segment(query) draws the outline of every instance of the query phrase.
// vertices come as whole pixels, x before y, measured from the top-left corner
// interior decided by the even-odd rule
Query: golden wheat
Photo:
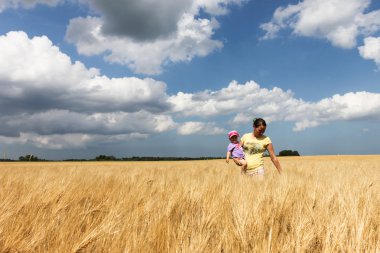
[[[0,252],[380,252],[380,156],[329,156],[323,157],[302,157],[280,158],[285,172],[279,177],[269,160],[265,160],[267,171],[264,181],[240,175],[238,167],[220,160],[177,162],[147,162],[5,163],[0,163]]]

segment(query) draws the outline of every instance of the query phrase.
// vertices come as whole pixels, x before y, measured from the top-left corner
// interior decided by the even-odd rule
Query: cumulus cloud
[[[76,2],[89,5],[91,16],[74,18],[70,21],[66,34],[66,38],[68,42],[75,44],[79,53],[87,56],[102,55],[107,62],[119,64],[126,66],[136,73],[152,75],[161,73],[166,64],[191,61],[195,57],[203,57],[222,48],[224,43],[212,38],[219,24],[215,17],[227,14],[231,5],[240,5],[249,0],[166,0],[160,1],[148,0],[142,1],[126,0],[111,0],[107,1],[95,0],[79,0]],[[63,0],[6,0],[0,2],[0,12],[7,8],[31,8],[38,4],[53,6],[66,1]],[[200,19],[200,11],[209,14]]]
[[[297,121],[294,130],[299,131],[305,130],[306,128],[313,127],[323,124],[327,124],[334,121],[343,120],[350,121],[348,120],[372,119],[379,120],[380,116],[379,112],[380,108],[380,93],[358,92],[351,92],[343,95],[335,95],[330,98],[326,98],[316,103],[310,104],[312,109],[312,114],[302,119],[297,119]]]
[[[270,122],[273,121],[284,121],[295,122],[294,131],[299,131],[340,120],[380,119],[380,94],[376,93],[362,92],[348,93],[341,95],[338,94],[328,98],[323,99],[317,102],[308,102],[301,99],[297,99],[291,91],[285,91],[276,87],[270,90],[262,87],[253,80],[242,85],[233,80],[227,87],[217,91],[205,91],[193,94],[180,92],[175,95],[170,97],[169,100],[173,105],[173,112],[185,117],[190,116],[197,116],[205,118],[211,116],[230,115],[232,119],[232,124],[236,125],[250,122],[252,118],[258,116],[263,117]],[[202,124],[192,123],[191,124],[182,126],[181,133],[183,134],[201,131]]]
[[[86,3],[101,16],[102,22],[102,32],[106,35],[127,36],[138,41],[153,40],[169,36],[178,31],[177,25],[181,18],[186,13],[196,17],[200,9],[209,14],[215,16],[228,14],[229,5],[239,5],[249,0],[184,0],[180,1],[174,0],[164,0],[160,1],[150,0],[141,1],[129,0],[111,0],[107,1],[97,0],[82,0],[81,3]]]
[[[137,73],[152,74],[150,75],[162,73],[162,66],[169,62],[174,63],[184,61],[188,61],[197,56],[205,56],[216,50],[222,48],[222,43],[216,40],[212,40],[213,31],[218,25],[217,20],[197,19],[190,15],[184,14],[178,23],[178,32],[167,38],[158,39],[153,41],[137,42],[128,37],[107,36],[102,31],[103,24],[101,19],[96,17],[76,18],[71,20],[67,30],[66,37],[67,41],[75,44],[79,53],[89,56],[105,53],[105,60],[109,62],[128,66],[132,70]]]
[[[248,0],[194,0],[193,3],[193,11],[194,13],[198,13],[199,9],[203,9],[206,12],[212,15],[216,16],[220,15],[224,15],[228,14],[229,6],[233,5],[237,5],[239,6],[246,2],[250,1]]]
[[[161,73],[165,64],[190,61],[195,57],[202,57],[222,48],[223,42],[211,39],[215,31],[219,26],[215,16],[226,14],[229,6],[233,4],[239,5],[247,0],[214,0],[176,1],[172,0],[158,1],[122,1],[118,0],[108,1],[88,0],[89,4],[99,12],[99,16],[78,17],[71,20],[66,33],[66,40],[76,45],[78,52],[87,56],[104,54],[104,59],[109,62],[124,65],[137,73],[152,75]],[[199,18],[199,10],[203,10],[211,16]]]
[[[365,59],[368,59],[373,60],[380,68],[380,37],[369,37],[364,39],[364,45],[359,47],[359,52],[361,56]]]
[[[201,134],[206,135],[215,135],[225,133],[227,130],[223,128],[216,126],[215,123],[206,122],[200,122],[190,121],[179,125],[177,130],[178,134],[183,135]]]
[[[117,78],[110,78],[100,75],[98,69],[88,69],[80,62],[71,62],[70,58],[64,54],[45,36],[30,38],[23,32],[11,32],[0,37],[0,79],[3,92],[0,95],[0,114],[13,113],[29,111],[52,109],[67,109],[78,112],[111,112],[116,111],[133,112],[141,110],[146,110],[152,112],[162,112],[167,110],[169,105],[166,101],[166,84],[149,78],[141,79],[133,77]],[[7,111],[1,109],[7,107]]]
[[[32,132],[41,135],[67,134],[74,133],[103,134],[103,135],[128,134],[136,133],[143,134],[160,133],[174,128],[175,124],[170,115],[157,115],[144,111],[140,111],[133,113],[120,112],[108,113],[96,113],[88,114],[72,112],[67,110],[48,110],[43,112],[27,114],[25,113],[14,115],[4,116],[0,118],[3,123],[1,127],[0,134],[10,136],[19,136],[20,133]]]
[[[7,144],[23,144],[21,145],[29,144],[39,148],[42,148],[55,150],[59,150],[67,148],[85,148],[91,146],[96,146],[100,143],[107,143],[124,142],[129,140],[138,139],[144,139],[149,136],[146,134],[133,133],[129,134],[110,135],[90,134],[63,134],[41,135],[32,132],[30,133],[22,133],[17,138],[13,137],[0,136],[0,142]]]
[[[88,68],[79,62],[72,62],[70,58],[64,54],[45,36],[29,38],[24,32],[11,32],[0,37],[0,87],[2,91],[0,95],[0,141],[7,143],[26,143],[41,147],[57,149],[68,147],[80,147],[101,142],[127,140],[131,138],[143,138],[153,134],[174,130],[180,135],[203,134],[221,134],[226,132],[227,123],[218,123],[221,117],[230,117],[233,125],[244,124],[251,121],[253,117],[261,116],[270,121],[287,121],[295,123],[294,130],[299,131],[340,120],[380,119],[380,93],[360,92],[340,94],[314,102],[308,102],[298,98],[290,91],[285,91],[279,88],[267,89],[252,80],[242,84],[233,81],[224,88],[217,90],[206,90],[193,93],[180,92],[170,95],[166,93],[166,84],[150,78],[141,79],[133,77],[111,78],[101,75],[97,69]],[[376,55],[372,49],[368,55]]]
[[[36,37],[29,39],[25,32],[10,32],[5,35],[0,36],[0,46],[1,50],[0,65],[0,77],[2,85],[6,85],[6,95],[16,97],[21,96],[21,88],[16,86],[18,84],[36,89],[44,89],[51,90],[68,85],[71,87],[85,80],[90,79],[99,74],[98,70],[93,68],[87,69],[82,63],[78,62],[72,63],[69,57],[61,52],[58,47],[54,46],[50,40],[46,36]]]
[[[370,0],[305,0],[295,5],[289,5],[286,7],[281,7],[277,8],[270,22],[261,25],[261,28],[266,32],[263,38],[268,39],[276,37],[281,30],[291,29],[295,35],[302,36],[323,38],[328,40],[335,46],[343,48],[352,48],[356,46],[358,35],[367,35],[376,32],[380,29],[380,11],[378,10],[366,13],[365,11],[371,2]]]
[[[191,0],[184,0],[180,1],[174,0],[164,0],[160,1],[150,0],[143,1],[127,0],[113,0],[109,1],[97,0],[89,0],[90,5],[101,14],[103,22],[102,30],[105,35],[127,36],[139,41],[144,40],[151,40],[170,35],[177,31],[177,23],[186,10],[191,6]]]
[[[232,81],[227,87],[217,91],[206,90],[206,91],[195,93],[186,93],[180,92],[175,95],[170,97],[169,100],[173,105],[173,112],[181,112],[181,115],[190,116],[196,116],[194,115],[205,117],[233,113],[241,110],[241,108],[246,108],[246,111],[251,111],[252,108],[258,113],[264,113],[268,115],[275,113],[282,108],[285,108],[297,102],[298,100],[294,98],[292,92],[288,91],[285,92],[279,88],[275,88],[271,90],[265,88],[261,88],[260,85],[253,81],[250,81],[244,84],[239,84],[235,81]]]
[[[51,6],[55,6],[64,1],[65,0],[1,0],[0,3],[0,13],[4,11],[5,9],[12,8],[14,9],[21,8],[29,9],[34,7],[38,4]]]
[[[167,114],[170,108],[166,91],[166,84],[149,78],[141,79],[133,77],[115,78],[109,78],[101,75],[97,69],[89,69],[79,62],[71,62],[71,58],[64,54],[45,36],[29,38],[24,32],[11,32],[0,37],[0,87],[2,91],[0,95],[0,119],[3,123],[0,127],[0,135],[11,139],[16,138],[26,139],[30,137],[31,143],[43,143],[47,140],[60,140],[60,135],[65,136],[109,136],[112,140],[113,136],[138,136],[167,131],[173,129],[176,125],[171,116]]]

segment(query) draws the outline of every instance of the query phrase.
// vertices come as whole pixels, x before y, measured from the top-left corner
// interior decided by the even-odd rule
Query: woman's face
[[[254,135],[260,137],[258,136],[262,136],[265,132],[266,128],[267,127],[262,124],[260,124],[260,125],[254,128]]]

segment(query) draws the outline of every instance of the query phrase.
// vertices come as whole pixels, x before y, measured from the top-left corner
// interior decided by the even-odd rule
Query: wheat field
[[[270,161],[265,158],[267,170],[264,180],[241,175],[238,167],[231,163],[227,164],[222,160],[161,162],[30,162],[0,163],[0,252],[380,252],[380,156],[328,156],[279,158],[285,172],[279,176]]]

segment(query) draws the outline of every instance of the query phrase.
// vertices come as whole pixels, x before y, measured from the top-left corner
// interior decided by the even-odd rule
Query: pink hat
[[[239,137],[239,133],[235,130],[233,130],[228,133],[228,137],[231,138],[232,136],[236,136]]]

